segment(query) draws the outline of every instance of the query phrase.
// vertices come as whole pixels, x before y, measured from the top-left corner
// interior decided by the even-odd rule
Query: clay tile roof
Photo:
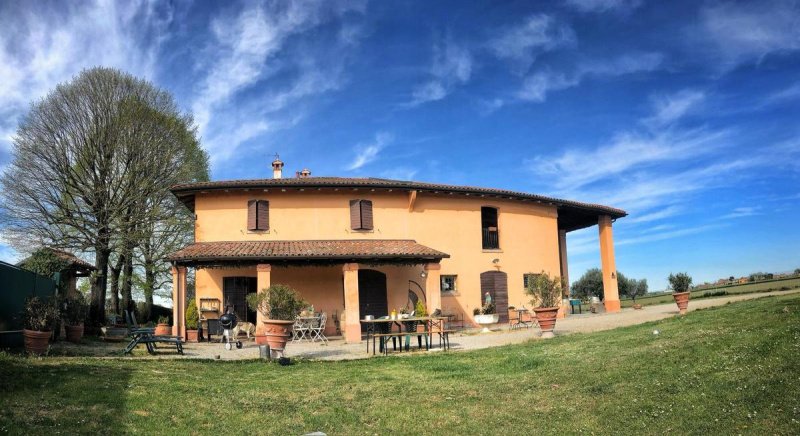
[[[297,241],[232,241],[195,243],[171,254],[167,259],[174,262],[235,261],[305,261],[390,260],[397,261],[427,259],[432,260],[450,257],[447,254],[417,243],[412,240],[301,240]]]

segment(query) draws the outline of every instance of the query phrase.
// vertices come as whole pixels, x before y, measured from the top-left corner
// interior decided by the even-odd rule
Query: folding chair
[[[318,321],[315,322],[316,325],[310,328],[311,341],[317,340],[317,339],[326,343],[328,342],[327,338],[324,334],[327,318],[327,313],[323,312],[320,317]]]

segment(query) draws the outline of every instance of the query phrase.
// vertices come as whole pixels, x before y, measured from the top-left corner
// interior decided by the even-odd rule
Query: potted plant
[[[164,336],[166,335],[170,335],[172,332],[170,321],[170,318],[167,316],[159,316],[158,321],[154,333],[156,335]]]
[[[198,342],[198,334],[199,314],[197,306],[195,299],[192,299],[188,302],[185,314],[186,338],[187,342]]]
[[[641,310],[643,305],[636,303],[636,298],[643,295],[647,293],[648,285],[646,279],[637,280],[631,279],[627,289],[628,296],[632,299],[633,303],[632,307],[636,310]]]
[[[274,350],[284,350],[287,342],[291,336],[294,320],[307,304],[292,287],[281,284],[275,284],[257,293],[248,294],[247,299],[248,306],[253,310],[257,310],[263,317],[264,329],[264,335],[256,335],[256,342],[260,345],[267,344]]]
[[[487,291],[484,303],[480,308],[474,308],[473,313],[475,322],[484,326],[481,332],[486,333],[490,331],[489,326],[493,324],[497,324],[499,321],[499,315],[496,311],[496,306],[491,300],[489,293]]]
[[[49,346],[49,340],[52,334],[52,326],[58,321],[59,315],[59,310],[56,304],[50,301],[46,301],[37,297],[33,297],[26,300],[25,307],[23,314],[23,321],[24,325],[23,334],[25,350],[29,353],[36,355],[41,355],[47,353]]]
[[[531,278],[528,282],[528,286],[525,291],[531,298],[531,302],[536,317],[542,333],[541,338],[552,338],[560,303],[562,296],[562,280],[558,277],[552,277],[544,271],[538,274],[531,274]]]
[[[84,333],[84,324],[88,311],[88,306],[82,294],[76,294],[66,298],[64,305],[64,309],[62,313],[66,336],[67,341],[75,343],[79,343]]]
[[[676,274],[670,274],[668,278],[670,288],[673,292],[673,297],[679,309],[680,314],[682,315],[686,314],[690,295],[689,289],[691,285],[692,279],[687,273],[678,273]]]

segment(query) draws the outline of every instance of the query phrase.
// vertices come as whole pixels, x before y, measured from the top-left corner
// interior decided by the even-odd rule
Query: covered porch
[[[439,262],[450,255],[408,240],[333,240],[329,241],[256,241],[195,243],[173,254],[170,258],[173,264],[173,334],[185,337],[186,282],[187,268],[195,269],[196,301],[202,317],[209,319],[217,318],[226,306],[232,306],[240,318],[261,327],[261,316],[246,308],[245,298],[248,293],[261,292],[272,284],[284,284],[293,288],[318,312],[326,312],[328,320],[324,334],[331,336],[341,334],[347,342],[359,342],[362,337],[362,327],[359,321],[365,315],[382,316],[399,307],[408,307],[418,300],[423,301],[429,312],[441,308]]]

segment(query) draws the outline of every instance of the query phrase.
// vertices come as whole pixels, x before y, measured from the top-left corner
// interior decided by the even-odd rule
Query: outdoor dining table
[[[434,328],[438,328],[440,332],[444,330],[444,322],[448,319],[445,317],[410,317],[408,318],[386,318],[364,319],[360,320],[361,323],[366,325],[366,339],[367,353],[369,353],[369,347],[371,339],[376,333],[376,326],[380,324],[389,325],[389,331],[391,332],[393,326],[397,326],[399,333],[402,333],[403,323],[416,321],[422,323],[425,329],[424,333],[428,338],[428,343],[431,347]],[[376,352],[375,348],[373,345],[373,356]],[[415,333],[409,332],[410,335]]]
[[[527,314],[530,312],[529,309],[525,308],[515,308],[517,309],[512,309],[517,312],[517,322],[515,325],[521,326],[524,325],[528,329],[531,325],[530,321],[527,321],[523,320],[523,314]]]

